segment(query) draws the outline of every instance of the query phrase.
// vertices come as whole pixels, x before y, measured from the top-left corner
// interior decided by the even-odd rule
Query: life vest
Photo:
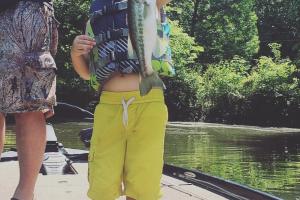
[[[86,26],[86,34],[96,39],[97,46],[91,51],[90,56],[89,68],[91,76],[91,85],[96,88],[103,83],[115,72],[126,73],[124,74],[133,73],[139,73],[139,63],[134,53],[129,37],[127,18],[127,0],[95,0],[91,3],[90,12],[90,18]],[[165,11],[161,9],[160,14],[160,18],[157,24],[157,34],[156,47],[152,57],[152,67],[159,75],[166,76],[174,76],[175,71],[172,65],[171,54],[171,49],[169,45],[170,30],[170,26],[167,20]]]
[[[41,2],[39,3],[47,2],[49,3],[53,0],[0,0],[0,12],[5,11],[5,10],[13,7],[17,5],[18,2],[22,1],[26,1]]]

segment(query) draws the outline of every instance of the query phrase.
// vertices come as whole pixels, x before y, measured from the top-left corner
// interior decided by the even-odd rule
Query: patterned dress
[[[52,56],[56,53],[57,43],[57,23],[54,16],[52,3],[43,3],[27,1],[21,1],[13,8],[0,12],[0,113],[18,113],[34,111],[41,111],[45,112],[51,110],[56,103],[56,98],[55,94],[56,86],[56,65]]]

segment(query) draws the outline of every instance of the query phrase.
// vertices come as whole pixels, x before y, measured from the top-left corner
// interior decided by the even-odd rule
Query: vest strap
[[[119,1],[121,2],[116,2],[109,6],[104,6],[103,9],[102,9],[95,11],[89,15],[90,19],[91,23],[92,22],[98,17],[100,17],[111,13],[118,12],[124,10],[126,10],[128,6],[127,5],[127,1]]]
[[[103,57],[103,56],[100,57],[97,63],[100,66],[98,67],[103,67],[112,62],[118,62],[126,60],[128,60],[128,56],[127,52],[123,52],[111,51],[109,54],[109,55]]]
[[[95,36],[96,44],[99,45],[105,42],[118,39],[122,37],[128,37],[128,28],[122,28],[120,29],[115,29],[111,30],[101,33],[100,34]]]

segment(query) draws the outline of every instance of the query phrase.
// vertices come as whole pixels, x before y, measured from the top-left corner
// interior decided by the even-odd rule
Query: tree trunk
[[[191,22],[191,26],[190,35],[193,36],[195,35],[195,30],[198,17],[198,8],[200,4],[200,0],[194,0],[194,9]]]

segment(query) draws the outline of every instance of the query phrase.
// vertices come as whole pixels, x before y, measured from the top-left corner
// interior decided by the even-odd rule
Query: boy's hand
[[[87,55],[96,44],[95,40],[92,38],[86,35],[78,35],[80,36],[76,36],[73,42],[72,48],[71,51],[72,56],[78,56]]]

